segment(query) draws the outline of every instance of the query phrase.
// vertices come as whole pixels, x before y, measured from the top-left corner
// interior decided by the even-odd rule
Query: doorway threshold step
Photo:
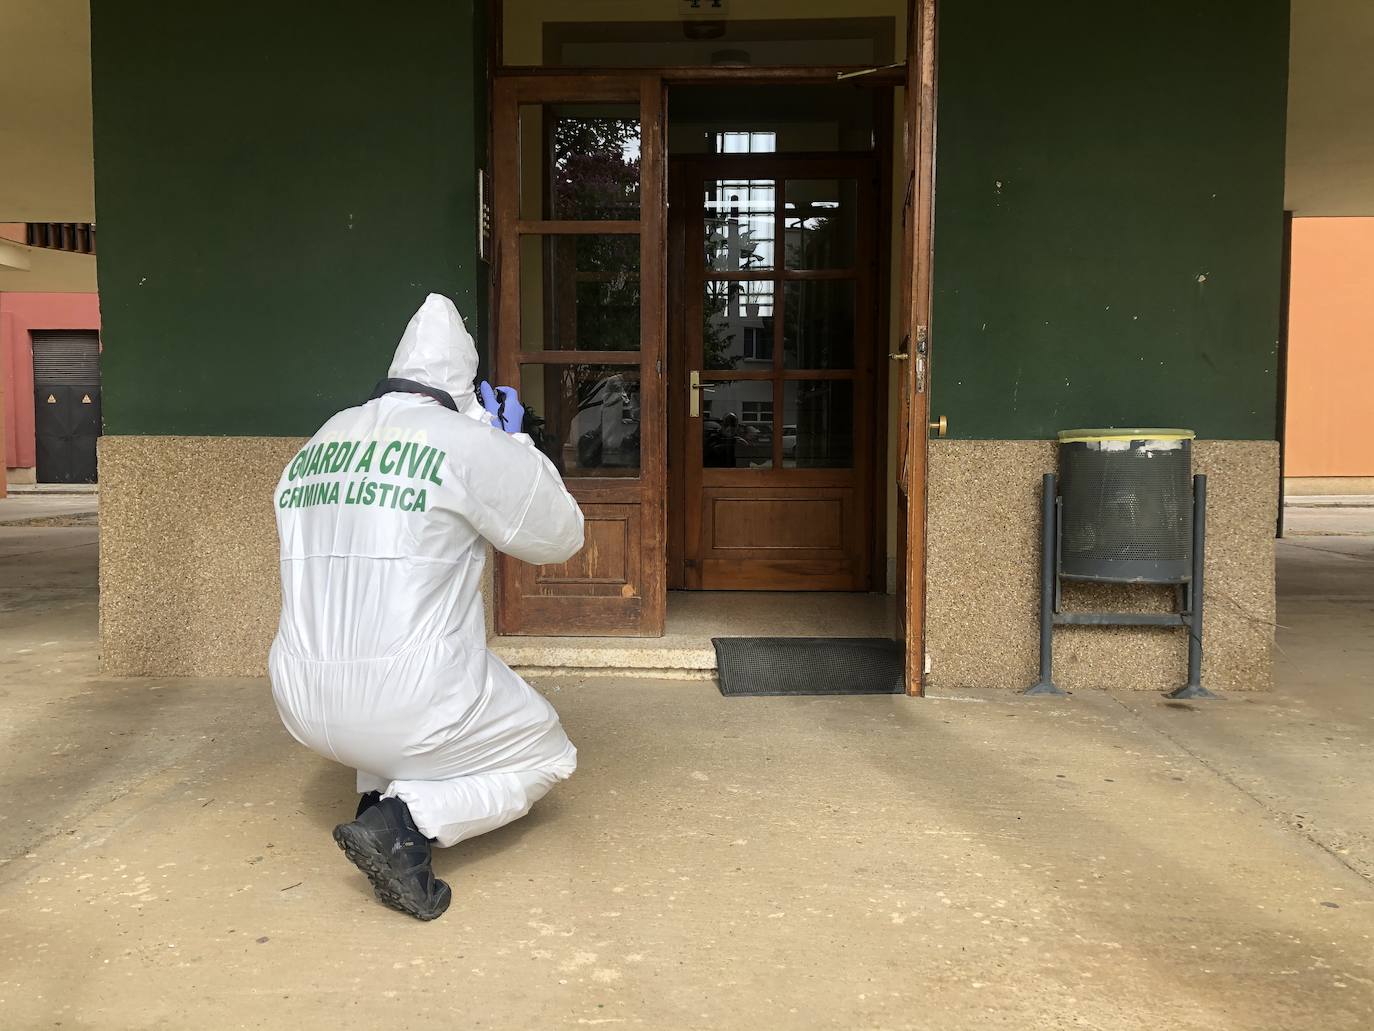
[[[489,649],[515,670],[527,675],[566,675],[679,679],[712,679],[716,673],[716,655],[710,640],[686,639],[679,637],[645,638],[589,638],[498,636],[489,641]]]
[[[668,596],[665,636],[654,638],[628,637],[570,637],[496,636],[489,640],[489,649],[514,669],[529,675],[614,676],[698,680],[715,678],[718,659],[711,639],[724,636],[803,637],[891,637],[895,626],[895,599],[888,595],[805,592],[672,592]]]

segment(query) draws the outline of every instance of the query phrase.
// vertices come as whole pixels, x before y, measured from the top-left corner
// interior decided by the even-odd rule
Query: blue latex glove
[[[510,387],[500,387],[494,388],[484,380],[479,387],[479,398],[484,409],[496,417],[497,425],[508,433],[522,433],[525,410],[519,400],[517,391]]]

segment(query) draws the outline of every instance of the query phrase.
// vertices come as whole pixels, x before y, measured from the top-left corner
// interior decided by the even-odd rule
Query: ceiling
[[[0,223],[38,221],[89,222],[94,220],[89,12],[87,0],[0,0]]]

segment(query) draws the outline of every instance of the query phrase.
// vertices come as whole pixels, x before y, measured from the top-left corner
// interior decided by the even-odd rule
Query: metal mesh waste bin
[[[1069,579],[1122,583],[1185,583],[1191,578],[1193,501],[1191,464],[1193,431],[1178,429],[1091,429],[1061,431],[1059,456],[1061,513],[1060,576]]]

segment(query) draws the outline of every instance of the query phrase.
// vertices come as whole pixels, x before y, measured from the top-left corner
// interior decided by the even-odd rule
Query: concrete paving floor
[[[60,494],[56,493],[29,491],[23,492],[15,491],[0,499],[0,525],[95,525],[98,508],[98,495],[90,492]]]
[[[93,528],[0,528],[0,843],[0,1028],[481,1028],[1366,1029],[1374,1026],[1374,656],[1374,536],[1308,536],[1281,543],[1280,690],[1179,705],[1153,695],[1096,693],[1044,700],[997,692],[920,700],[889,697],[722,700],[709,682],[543,681],[581,751],[581,770],[519,823],[441,855],[436,867],[455,887],[455,903],[443,920],[423,925],[380,907],[328,837],[333,823],[352,814],[351,775],[296,746],[279,726],[264,681],[103,680],[97,672]]]

